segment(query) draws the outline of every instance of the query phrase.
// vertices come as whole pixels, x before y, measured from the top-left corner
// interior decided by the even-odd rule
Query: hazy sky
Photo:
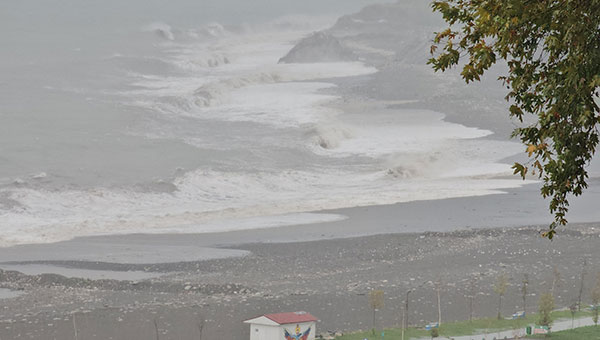
[[[207,20],[228,24],[243,22],[251,22],[291,13],[337,15],[354,12],[367,4],[386,1],[366,0],[274,0],[175,0],[171,1],[157,0],[110,0],[102,1],[76,0],[48,0],[43,2],[30,0],[4,1],[0,4],[0,26],[5,26],[3,32],[10,25],[17,23],[24,24],[31,27],[52,24],[59,26],[78,25],[86,26],[100,24],[104,25],[112,20],[136,24],[150,20],[162,20],[169,21],[174,20],[181,25],[193,25]]]

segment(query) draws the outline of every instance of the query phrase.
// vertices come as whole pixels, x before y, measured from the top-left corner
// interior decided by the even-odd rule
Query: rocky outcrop
[[[290,50],[288,54],[280,59],[278,63],[302,63],[325,62],[350,61],[357,60],[357,56],[348,48],[343,45],[340,41],[330,34],[325,32],[317,32],[303,39],[295,46]]]

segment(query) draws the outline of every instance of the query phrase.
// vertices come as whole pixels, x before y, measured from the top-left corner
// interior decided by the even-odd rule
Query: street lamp
[[[408,316],[409,298],[409,294],[414,291],[414,289],[410,289],[406,292],[405,307],[403,313],[402,331],[401,334],[401,340],[404,340],[404,336],[405,330],[408,326]]]

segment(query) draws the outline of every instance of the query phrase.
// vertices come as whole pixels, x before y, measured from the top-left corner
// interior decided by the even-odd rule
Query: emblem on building
[[[286,340],[307,340],[311,330],[310,326],[305,332],[302,333],[300,327],[297,323],[295,330],[295,334],[291,334],[286,330],[284,330],[284,336]]]

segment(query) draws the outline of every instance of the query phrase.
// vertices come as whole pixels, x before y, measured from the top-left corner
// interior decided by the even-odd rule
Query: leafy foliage
[[[527,314],[527,297],[528,293],[529,277],[527,273],[525,273],[522,280],[521,290],[523,303],[523,311],[526,316]]]
[[[369,293],[369,304],[373,311],[373,323],[372,332],[373,336],[375,334],[376,312],[378,310],[383,308],[384,306],[384,292],[381,290],[371,290]]]
[[[381,290],[373,290],[369,292],[369,303],[371,308],[375,310],[376,309],[380,309],[384,307],[384,292]]]
[[[560,0],[445,0],[432,2],[432,9],[440,13],[450,27],[436,34],[431,50],[432,58],[428,61],[437,72],[459,65],[460,60],[466,58],[465,62],[460,64],[462,76],[467,83],[479,79],[499,59],[505,60],[508,66],[508,74],[500,78],[509,90],[506,98],[511,104],[508,114],[522,122],[526,113],[538,116],[535,123],[514,129],[513,136],[519,138],[525,144],[530,160],[527,164],[514,164],[514,173],[525,177],[530,169],[544,181],[540,192],[544,198],[550,197],[549,209],[554,215],[554,221],[543,235],[551,239],[555,235],[557,226],[567,224],[566,214],[568,210],[570,195],[579,196],[586,187],[588,175],[586,168],[593,156],[599,141],[598,124],[600,120],[598,101],[598,88],[600,84],[600,1]]]
[[[550,326],[552,323],[552,311],[555,307],[554,298],[552,294],[548,292],[541,295],[539,302],[539,315],[538,324],[544,326]]]
[[[496,320],[496,318],[474,319],[470,321],[447,322],[443,325],[439,327],[439,335],[448,338],[469,335],[480,334],[484,332],[491,333],[507,330],[512,330],[525,327],[537,321],[539,315],[531,313],[524,318]],[[372,335],[371,330],[367,331],[361,331],[353,333],[347,333],[335,339],[338,340],[361,340],[365,339],[374,340],[381,340],[381,334]],[[405,330],[405,339],[426,338],[431,336],[431,332],[421,327],[410,327]],[[402,327],[385,329],[385,339],[401,339]],[[553,311],[551,314],[552,319],[570,318],[570,312],[562,310],[560,311]],[[583,311],[578,315],[586,317],[594,315],[591,312]],[[593,338],[581,338],[588,340]],[[558,333],[553,332],[553,336]]]
[[[501,313],[502,299],[502,298],[506,292],[507,288],[509,284],[509,279],[505,272],[503,273],[498,276],[496,281],[493,287],[494,292],[499,295],[499,301],[497,317],[499,320],[502,319]]]

